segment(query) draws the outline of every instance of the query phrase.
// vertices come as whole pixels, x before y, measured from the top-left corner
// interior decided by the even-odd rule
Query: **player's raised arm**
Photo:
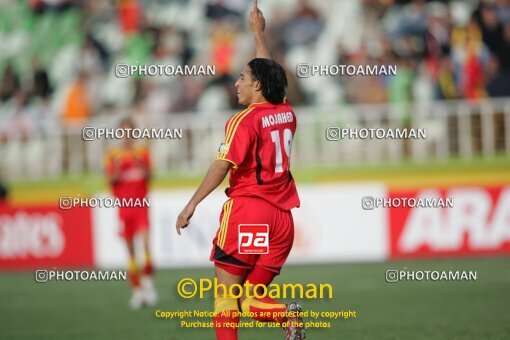
[[[256,44],[256,58],[264,58],[271,59],[271,57],[265,40],[265,36],[264,32],[265,28],[265,20],[263,14],[259,9],[257,4],[257,0],[253,0],[253,6],[250,12],[249,19],[249,26],[254,36]]]

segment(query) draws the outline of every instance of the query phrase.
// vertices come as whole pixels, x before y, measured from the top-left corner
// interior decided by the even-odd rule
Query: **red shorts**
[[[292,248],[294,237],[294,225],[291,212],[287,210],[281,210],[263,199],[250,197],[235,197],[225,202],[220,217],[220,226],[213,241],[213,248],[211,253],[210,260],[223,265],[252,270],[255,266],[259,266],[277,274],[285,262]],[[252,225],[257,225],[253,237],[246,237],[245,231],[251,232]],[[246,244],[264,245],[261,248],[247,250]],[[264,238],[257,240],[260,235],[258,231],[262,232]],[[244,233],[240,241],[239,236],[240,232]],[[258,253],[249,253],[253,251]]]
[[[121,236],[129,240],[133,239],[134,236],[139,232],[148,230],[149,224],[148,212],[148,208],[144,207],[138,207],[134,208],[130,207],[131,208],[119,208],[119,215],[122,225]]]

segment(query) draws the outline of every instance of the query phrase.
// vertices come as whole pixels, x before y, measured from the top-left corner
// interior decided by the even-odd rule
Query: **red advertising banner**
[[[93,265],[93,250],[92,237],[91,210],[86,208],[76,208],[68,210],[63,210],[53,206],[41,206],[19,207],[0,206],[0,270],[39,269],[58,267],[89,267]]]
[[[409,200],[414,197],[413,206],[390,207],[389,214],[390,259],[456,256],[460,257],[465,256],[490,255],[505,254],[510,255],[510,187],[487,188],[483,187],[461,187],[438,190],[434,189],[424,189],[419,191],[403,192],[391,192],[388,197],[397,201]],[[431,198],[435,198],[437,203],[442,199],[443,204],[448,199],[452,206],[444,205],[440,207],[431,206],[427,207],[418,207],[414,203],[421,199],[429,199],[429,204]]]

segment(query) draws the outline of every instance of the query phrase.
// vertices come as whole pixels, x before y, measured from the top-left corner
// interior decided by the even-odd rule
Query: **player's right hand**
[[[257,0],[253,0],[253,6],[250,12],[249,18],[248,20],[251,31],[255,33],[259,33],[264,32],[265,28],[265,20],[263,14],[258,8]]]
[[[182,210],[182,211],[179,215],[176,222],[176,230],[179,236],[180,234],[181,236],[181,229],[185,228],[189,225],[191,217],[192,217],[195,210],[195,207],[189,204]]]

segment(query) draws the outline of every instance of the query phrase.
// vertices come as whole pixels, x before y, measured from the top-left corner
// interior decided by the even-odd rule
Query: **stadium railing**
[[[417,163],[433,161],[446,161],[454,157],[467,161],[479,156],[489,159],[498,155],[510,156],[510,98],[475,101],[444,101],[402,104],[368,105],[348,105],[332,107],[295,107],[299,124],[292,151],[292,166],[331,166],[361,164],[396,164],[406,161]],[[53,127],[22,135],[15,133],[5,135],[0,143],[1,171],[7,179],[33,179],[57,177],[64,175],[77,176],[101,171],[105,152],[119,141],[105,138],[92,141],[84,141],[81,127],[64,127],[55,121],[44,125]],[[228,116],[225,112],[220,114],[207,113],[199,114],[186,113],[180,114],[171,114],[144,120],[142,126],[160,129],[165,128],[182,129],[182,139],[160,139],[144,140],[150,147],[154,168],[158,174],[170,171],[194,174],[202,172],[214,158],[219,144],[223,141],[224,125]],[[388,129],[423,129],[426,138],[393,139],[389,138],[363,138],[370,129],[385,129],[374,133],[380,136],[387,133]],[[84,126],[100,128],[115,128],[99,116]],[[335,134],[327,136],[328,130],[339,128],[345,138],[336,138]]]

